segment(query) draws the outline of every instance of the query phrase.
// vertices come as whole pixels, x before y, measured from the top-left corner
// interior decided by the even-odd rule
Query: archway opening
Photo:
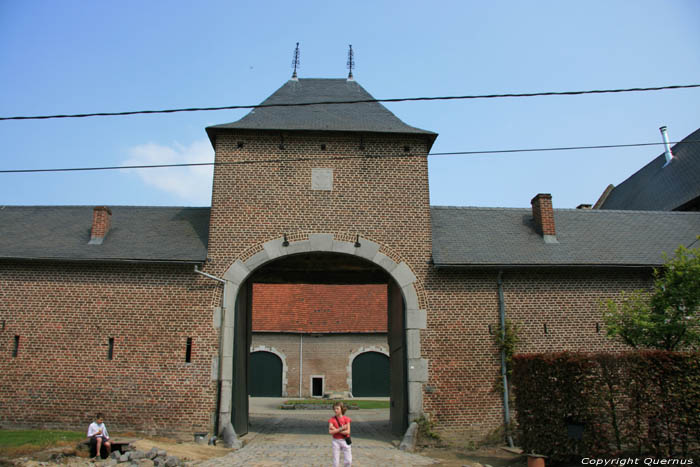
[[[236,330],[234,338],[232,422],[237,433],[243,436],[249,429],[252,396],[264,393],[257,389],[253,391],[253,382],[267,378],[257,373],[271,371],[259,356],[250,353],[251,348],[269,347],[284,355],[288,371],[281,392],[286,399],[339,398],[352,400],[357,397],[370,397],[388,402],[382,429],[395,435],[401,435],[407,426],[408,417],[405,315],[406,308],[401,290],[390,274],[373,262],[351,255],[327,252],[314,252],[286,256],[269,262],[252,272],[239,288],[236,304]],[[378,390],[367,387],[367,376],[375,374],[386,383]],[[354,370],[360,374],[361,393],[369,391],[369,396],[354,395]],[[382,363],[374,354],[383,355]]]

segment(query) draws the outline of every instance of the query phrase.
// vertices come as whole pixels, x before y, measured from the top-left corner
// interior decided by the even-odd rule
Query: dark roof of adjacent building
[[[679,245],[690,246],[700,233],[700,212],[623,211],[579,209],[554,209],[554,215],[557,243],[546,243],[535,228],[531,209],[482,208],[478,207],[431,207],[433,238],[433,260],[436,266],[464,266],[468,267],[505,266],[656,266],[664,264],[664,252],[671,256]]]
[[[121,206],[109,207],[112,213],[111,227],[101,245],[89,245],[93,215],[93,206],[0,206],[0,259],[20,259],[112,261],[175,262],[203,262],[206,258],[210,208],[174,207],[147,207]]]
[[[673,159],[665,168],[665,154],[660,155],[627,179],[612,189],[601,205],[599,209],[660,210],[673,210],[678,209],[700,196],[700,128],[672,147]]]
[[[241,119],[235,122],[207,127],[207,132],[213,144],[216,133],[229,130],[298,130],[391,133],[425,135],[433,142],[438,134],[424,130],[407,125],[379,102],[364,102],[351,104],[325,104],[302,106],[259,108],[254,109]],[[375,99],[356,81],[344,79],[300,79],[288,81],[264,101],[260,105],[285,104],[294,104],[314,102],[339,102]]]
[[[366,284],[344,285],[318,284],[277,284],[255,283],[253,287],[252,320],[252,332],[331,333],[385,333],[387,329],[387,284]]]

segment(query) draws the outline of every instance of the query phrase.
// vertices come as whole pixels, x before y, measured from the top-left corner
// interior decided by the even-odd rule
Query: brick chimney
[[[536,229],[543,237],[545,243],[557,243],[555,225],[554,220],[551,194],[541,194],[536,195],[531,201],[532,211]]]
[[[102,244],[111,226],[111,210],[105,206],[96,206],[93,211],[93,217],[91,233],[91,238],[88,244]]]

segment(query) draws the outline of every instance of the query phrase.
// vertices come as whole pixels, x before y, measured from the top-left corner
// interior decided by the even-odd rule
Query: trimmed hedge
[[[571,461],[586,457],[605,457],[627,455],[666,457],[686,456],[699,450],[700,442],[700,354],[654,351],[642,351],[617,354],[579,354],[569,353],[518,355],[514,357],[513,385],[518,427],[519,443],[525,452],[545,455],[556,461]]]

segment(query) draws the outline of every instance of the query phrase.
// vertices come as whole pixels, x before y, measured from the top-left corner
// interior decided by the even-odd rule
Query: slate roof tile
[[[93,206],[0,206],[0,259],[20,258],[25,259],[114,261],[201,262],[206,260],[209,217],[210,209],[206,207],[156,207],[118,206],[110,207],[112,214],[111,227],[102,245],[89,245],[93,212]]]

